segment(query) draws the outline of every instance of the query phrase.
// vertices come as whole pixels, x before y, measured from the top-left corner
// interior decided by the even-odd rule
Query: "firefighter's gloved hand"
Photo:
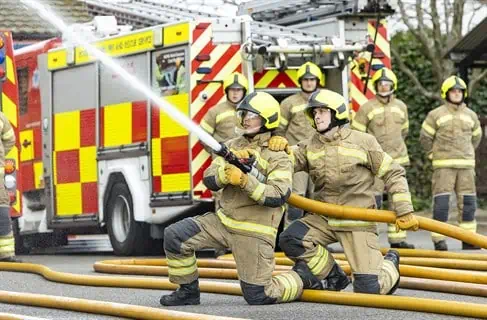
[[[252,151],[248,149],[242,149],[244,150],[234,151],[233,150],[233,154],[238,158],[243,159],[248,159],[252,154],[248,151]]]
[[[231,164],[226,164],[224,169],[225,173],[226,180],[227,180],[229,184],[243,188],[246,186],[248,180],[248,176],[235,166]]]
[[[289,154],[291,154],[291,150],[288,143],[287,139],[281,136],[272,136],[269,141],[269,149],[272,151],[284,151]]]
[[[402,230],[408,230],[417,231],[419,228],[419,222],[413,213],[409,213],[407,214],[397,218],[396,221],[396,229],[397,231]]]

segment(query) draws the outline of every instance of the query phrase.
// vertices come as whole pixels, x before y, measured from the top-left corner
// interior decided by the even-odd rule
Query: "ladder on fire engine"
[[[237,14],[242,15],[249,14],[255,21],[273,21],[274,24],[288,26],[328,18],[346,15],[368,14],[380,11],[385,13],[393,11],[387,0],[254,0],[245,2],[240,5]]]
[[[201,11],[192,10],[175,5],[171,5],[151,0],[133,0],[129,1],[125,0],[116,2],[104,0],[85,0],[89,12],[93,15],[111,15],[117,18],[118,23],[128,24],[136,28],[148,27],[157,24],[171,23],[190,20],[203,20],[228,18],[219,15],[206,13]],[[275,45],[279,44],[280,39],[284,39],[291,44],[300,44],[329,43],[329,40],[315,33],[305,31],[293,28],[255,21],[250,21],[252,42],[259,45]]]

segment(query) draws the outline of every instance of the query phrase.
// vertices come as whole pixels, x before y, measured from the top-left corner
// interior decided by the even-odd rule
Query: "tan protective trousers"
[[[195,251],[203,249],[214,248],[220,249],[231,248],[236,262],[238,275],[245,300],[250,304],[267,304],[293,301],[301,296],[303,289],[303,284],[298,274],[293,271],[273,276],[274,266],[274,242],[260,238],[246,235],[231,233],[221,222],[215,213],[209,213],[193,218],[187,218],[168,227],[165,231],[164,246],[169,268],[169,280],[174,283],[185,284],[195,281],[198,277],[196,262]]]
[[[335,262],[333,256],[327,251],[326,246],[332,243],[339,242],[342,246],[347,259],[350,265],[355,288],[359,284],[354,283],[358,275],[375,275],[379,284],[380,290],[380,294],[387,294],[396,283],[399,278],[399,274],[392,261],[384,260],[380,251],[380,247],[377,234],[372,232],[360,231],[333,231],[324,217],[313,214],[308,214],[303,218],[293,223],[284,233],[293,233],[294,239],[290,239],[291,245],[283,246],[282,239],[285,235],[281,233],[280,243],[282,247],[292,248],[286,252],[286,255],[293,260],[304,260],[308,265],[311,271],[317,278],[321,280],[326,278],[330,272]]]
[[[433,204],[433,219],[447,223],[448,219],[451,199],[451,195],[455,192],[457,201],[458,214],[457,219],[460,227],[476,233],[477,227],[475,216],[477,206],[475,176],[475,169],[438,168],[433,170],[432,182]],[[446,239],[443,235],[432,233],[432,240],[436,242]]]
[[[299,195],[304,197],[308,196],[312,193],[314,189],[314,185],[307,172],[301,171],[302,172],[297,172],[293,174],[293,179],[292,192]],[[286,203],[286,210],[284,216],[284,230],[294,221],[298,219],[302,218],[304,213],[302,209],[291,206]]]
[[[395,224],[388,224],[387,235],[388,233],[388,242],[391,244],[396,244],[407,240],[407,233],[405,230],[401,230],[397,231]],[[378,209],[382,209],[382,202],[383,196],[385,189],[383,180],[375,177],[374,186],[374,192]],[[394,207],[392,201],[392,195],[388,193],[388,210],[394,211]]]
[[[7,192],[4,185],[4,175],[0,173],[0,259],[13,256],[15,255],[15,243],[13,234],[12,229],[12,225],[10,215],[10,200]]]

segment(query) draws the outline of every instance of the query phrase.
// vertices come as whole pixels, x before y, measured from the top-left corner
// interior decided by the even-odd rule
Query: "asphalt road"
[[[175,310],[213,315],[222,315],[250,319],[372,319],[376,320],[385,319],[405,320],[416,319],[464,319],[459,317],[412,312],[369,308],[296,302],[287,304],[264,306],[250,306],[246,304],[242,297],[211,294],[202,294],[200,306],[171,307]],[[112,302],[159,308],[159,297],[166,292],[155,290],[93,287],[68,285],[50,282],[37,275],[8,272],[0,272],[1,290],[19,292],[27,292]],[[34,255],[21,257],[26,261],[46,265],[54,270],[82,274],[96,275],[92,266],[95,261],[115,258],[111,255],[83,253],[84,254],[66,254]],[[0,304],[0,312],[50,319],[117,319],[114,317],[106,316],[16,305]],[[486,298],[399,289],[395,294],[399,296],[418,297],[485,304]],[[432,249],[432,245],[428,233],[420,231],[409,236],[409,240],[419,248]],[[461,246],[460,242],[448,239],[448,245],[453,250],[459,250]],[[381,231],[381,242],[383,246],[387,246],[386,235]],[[482,223],[479,233],[487,234],[487,229]],[[351,285],[346,289],[351,292]],[[440,306],[446,302],[438,302]]]

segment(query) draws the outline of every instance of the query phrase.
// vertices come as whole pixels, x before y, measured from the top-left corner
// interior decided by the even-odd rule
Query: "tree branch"
[[[453,7],[453,15],[452,28],[451,37],[453,42],[457,42],[461,37],[462,36],[463,18],[465,2],[465,0],[454,0]]]
[[[432,21],[433,29],[434,50],[437,56],[439,57],[443,57],[443,52],[447,49],[443,42],[441,31],[440,20],[437,7],[437,1],[435,0],[430,0],[430,5]]]
[[[487,69],[485,70],[484,70],[477,76],[471,80],[470,81],[468,86],[469,86],[468,90],[468,94],[471,98],[472,95],[475,91],[480,83],[480,81],[484,79],[487,75]]]
[[[427,90],[421,83],[417,77],[411,69],[403,62],[401,57],[397,50],[391,46],[391,52],[393,56],[395,59],[395,64],[400,70],[406,74],[415,85],[415,87],[419,90],[421,94],[428,98],[437,100],[441,102],[442,100],[441,96],[437,93],[433,93],[433,92]]]
[[[471,30],[472,25],[474,18],[475,17],[478,10],[482,8],[482,5],[480,5],[478,6],[473,8],[472,14],[469,20],[467,27],[467,32]]]
[[[450,21],[449,23],[451,7],[449,4],[449,1],[445,0],[443,2],[444,6],[443,11],[444,9],[445,23],[446,31],[446,35],[449,35],[450,33]]]

